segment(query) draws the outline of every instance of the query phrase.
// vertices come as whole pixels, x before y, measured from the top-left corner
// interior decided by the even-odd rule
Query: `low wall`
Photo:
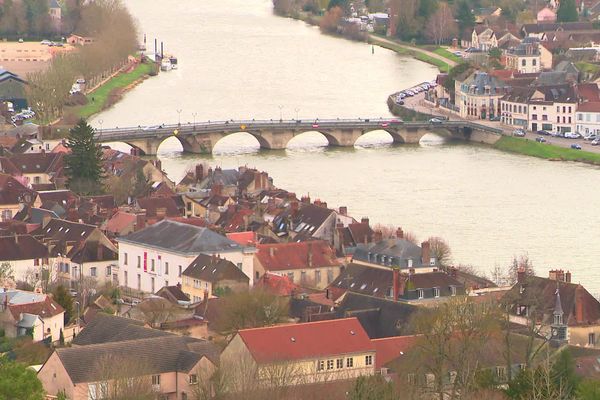
[[[477,130],[473,130],[470,136],[469,141],[486,144],[490,145],[494,145],[495,143],[499,141],[502,135],[498,135],[493,133]]]
[[[397,116],[408,122],[411,121],[427,121],[435,115],[418,112],[400,105],[396,104],[392,95],[390,95],[387,102],[389,110],[392,114]]]

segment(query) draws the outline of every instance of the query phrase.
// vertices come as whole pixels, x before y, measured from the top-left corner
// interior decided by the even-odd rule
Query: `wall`
[[[568,330],[569,344],[572,345],[584,347],[600,348],[600,325],[591,325],[593,326],[577,327],[569,327]],[[589,345],[589,334],[595,333],[595,346]]]
[[[600,112],[576,112],[576,132],[585,135],[594,133],[596,134],[600,134]]]
[[[305,287],[313,287],[319,289],[323,289],[327,286],[334,280],[337,278],[341,271],[341,266],[335,265],[337,266],[328,266],[317,268],[294,269],[288,270],[284,270],[270,271],[273,273],[278,275],[291,277],[293,282]],[[328,271],[332,271],[333,280],[328,281]],[[320,281],[316,281],[317,271],[320,271]],[[306,277],[304,283],[302,280],[302,272],[306,272]]]
[[[66,395],[69,400],[78,400],[74,395],[75,393],[74,386],[61,361],[56,352],[54,352],[44,364],[37,375],[43,386],[43,387],[47,394],[56,396],[60,391],[64,390]],[[83,399],[87,400],[87,396]]]
[[[60,338],[60,332],[64,327],[64,312],[49,318],[44,318],[42,328],[45,333],[49,328],[52,338],[52,342],[59,342]]]

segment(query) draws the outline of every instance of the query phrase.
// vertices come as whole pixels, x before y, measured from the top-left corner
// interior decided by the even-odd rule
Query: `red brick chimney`
[[[517,282],[519,283],[523,283],[525,282],[526,274],[525,269],[521,267],[519,267],[517,271]]]
[[[421,243],[422,257],[422,265],[429,265],[430,263],[430,245],[429,241],[425,241]]]
[[[195,177],[197,181],[204,179],[204,169],[202,164],[197,164],[195,167]]]
[[[361,224],[369,226],[369,222],[370,222],[368,217],[362,217],[361,220]]]
[[[339,209],[339,214],[342,215],[346,216],[347,214],[347,207],[345,206],[340,206]]]
[[[377,243],[382,241],[383,240],[383,236],[382,231],[379,230],[374,233],[374,242]]]
[[[397,302],[399,295],[400,273],[399,268],[393,268],[393,300]]]
[[[567,283],[571,283],[571,276],[572,278],[570,271],[567,271],[565,274],[565,282]]]
[[[404,233],[401,227],[398,227],[396,233],[396,237],[399,239],[403,239],[404,237]]]

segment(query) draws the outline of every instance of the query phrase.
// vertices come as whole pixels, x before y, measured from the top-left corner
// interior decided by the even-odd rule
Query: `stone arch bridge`
[[[360,136],[372,131],[381,130],[388,132],[396,143],[418,143],[425,134],[434,132],[453,139],[473,141],[494,144],[502,134],[502,130],[467,121],[406,122],[396,119],[378,119],[297,120],[259,120],[205,122],[193,124],[181,124],[128,128],[102,129],[96,131],[96,137],[100,143],[115,142],[123,142],[138,150],[141,155],[155,155],[161,143],[171,137],[175,137],[182,145],[184,152],[203,154],[210,153],[218,141],[233,133],[246,132],[255,137],[263,149],[285,149],[289,141],[296,136],[309,131],[317,131],[326,138],[330,146],[352,147]]]

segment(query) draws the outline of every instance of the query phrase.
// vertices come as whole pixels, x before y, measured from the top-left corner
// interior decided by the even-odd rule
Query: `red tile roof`
[[[257,289],[261,289],[278,296],[290,296],[299,289],[299,286],[290,281],[290,280],[287,276],[283,276],[267,272],[255,283],[254,287]]]
[[[234,241],[243,246],[245,246],[252,245],[256,243],[256,233],[251,231],[247,231],[249,232],[239,232],[227,233],[226,235],[229,239]]]
[[[115,233],[116,234],[120,233],[124,230],[129,226],[135,223],[137,218],[136,214],[128,213],[122,211],[118,211],[110,220],[108,220],[104,229],[109,232]]]
[[[577,111],[580,112],[600,112],[600,102],[587,102],[579,105]]]
[[[282,361],[301,360],[357,353],[372,352],[375,348],[364,329],[356,318],[343,319],[277,326],[242,330],[238,333],[250,352],[255,361],[260,364]]]
[[[0,261],[30,260],[44,258],[48,257],[48,249],[31,235],[19,235],[17,236],[6,236],[0,237]]]
[[[582,83],[577,86],[577,89],[579,96],[590,102],[600,102],[600,91],[596,83]]]
[[[335,257],[335,253],[327,243],[323,241],[309,241],[307,242],[297,242],[277,244],[259,244],[257,247],[258,251],[256,256],[263,267],[268,271],[276,271],[296,269],[319,268],[340,265]]]
[[[419,337],[420,336],[415,335],[409,336],[400,336],[377,339],[372,339],[372,342],[375,347],[376,353],[376,369],[383,367],[389,362],[407,353],[410,349],[414,347]]]
[[[20,320],[20,314],[25,313],[39,316],[42,318],[48,318],[63,313],[64,309],[55,301],[48,296],[46,296],[45,300],[40,302],[22,304],[10,305],[8,307],[12,315],[15,320]]]

